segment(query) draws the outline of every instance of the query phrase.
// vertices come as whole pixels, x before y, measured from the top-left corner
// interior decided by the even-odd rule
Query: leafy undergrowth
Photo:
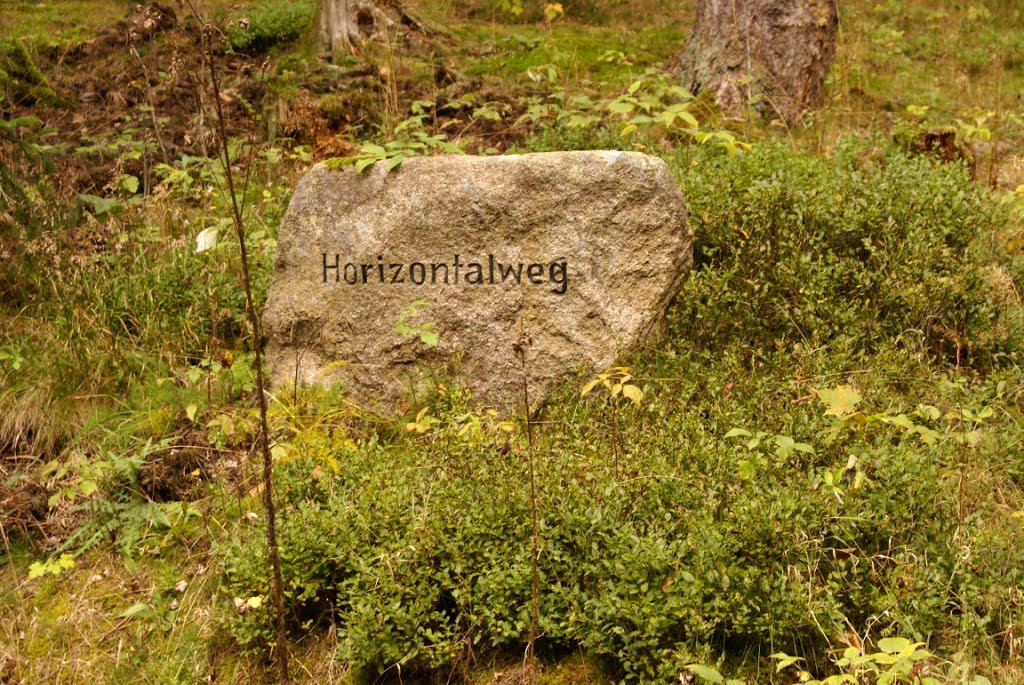
[[[553,683],[579,675],[572,654],[584,653],[588,681],[667,682],[721,672],[742,682],[787,682],[834,674],[843,648],[870,655],[898,638],[922,643],[929,655],[905,663],[939,682],[960,682],[980,669],[996,682],[1015,682],[1024,609],[1019,592],[1024,566],[1018,545],[1024,500],[1020,437],[1020,268],[1010,216],[956,168],[891,150],[865,162],[862,142],[826,161],[766,144],[735,158],[715,149],[691,150],[672,161],[688,191],[698,264],[672,310],[666,339],[627,360],[635,390],[611,396],[605,383],[579,397],[585,378],[565,385],[535,425],[541,540],[541,652]],[[488,663],[503,674],[527,637],[530,593],[528,446],[522,421],[488,412],[451,383],[412,401],[409,418],[395,422],[363,415],[337,392],[277,396],[272,408],[284,567],[291,631],[309,671],[357,681],[385,678],[491,678]],[[271,638],[261,510],[245,453],[255,430],[251,410],[237,401],[244,358],[199,366],[194,378],[182,378],[155,408],[173,412],[177,434],[145,424],[110,435],[107,452],[55,475],[57,506],[84,508],[67,540],[42,561],[24,551],[12,555],[5,613],[19,620],[37,616],[24,637],[13,636],[12,672],[24,677],[60,672],[114,677],[123,668],[174,680],[257,672]],[[197,453],[226,455],[229,461],[183,461],[197,488],[190,503],[156,498],[143,475],[150,454],[188,449],[188,424],[202,428]],[[64,620],[70,610],[92,617],[123,646],[71,656],[98,644],[80,640],[81,623]],[[51,642],[67,652],[66,664],[29,658]],[[776,675],[772,653],[798,658]],[[198,649],[209,656],[195,665],[179,656]],[[159,649],[131,651],[143,638]]]
[[[607,147],[650,150],[667,158],[685,191],[696,237],[694,270],[670,313],[665,337],[621,362],[624,370],[568,381],[537,417],[532,451],[522,416],[497,416],[450,382],[410,401],[409,415],[397,421],[370,416],[346,402],[340,390],[274,394],[271,406],[289,623],[299,678],[307,682],[522,682],[531,588],[529,462],[536,467],[541,545],[540,680],[547,683],[640,682],[824,682],[1017,683],[1024,678],[1019,656],[1024,640],[1024,462],[1021,458],[1022,346],[1020,195],[986,191],[980,181],[1015,187],[1005,144],[1022,138],[1020,118],[1001,98],[1021,83],[1013,32],[992,29],[1020,16],[1012,2],[930,9],[920,2],[850,5],[829,107],[791,128],[721,121],[707,99],[693,98],[656,67],[671,56],[691,16],[690,5],[637,0],[617,4],[565,3],[563,17],[511,19],[499,4],[449,3],[420,8],[435,24],[457,23],[418,52],[375,47],[328,70],[275,27],[294,12],[249,12],[252,54],[231,56],[226,102],[235,117],[256,113],[274,140],[247,147],[248,121],[233,120],[232,161],[252,173],[244,196],[259,293],[265,292],[276,232],[295,176],[317,155],[345,154],[357,164],[454,149],[482,152]],[[186,81],[160,61],[186,51],[197,35],[185,24],[130,53],[100,40],[104,61],[85,77],[30,37],[52,8],[38,2],[18,26],[59,95],[118,66],[131,99],[106,137],[101,106],[82,106],[87,138],[69,124],[77,114],[25,105],[1,129],[4,204],[0,209],[0,450],[0,523],[5,547],[0,580],[0,682],[193,682],[262,680],[273,652],[259,487],[248,454],[255,438],[252,368],[235,247],[217,235],[229,226],[223,168],[204,145],[203,108],[162,111]],[[971,167],[917,155],[916,136],[948,124],[981,155]],[[963,79],[926,80],[921,70],[970,75],[970,102],[961,100]],[[92,172],[53,181],[54,168]],[[991,42],[999,59],[985,60],[976,49]],[[140,77],[159,93],[141,100]]]
[[[898,155],[861,169],[855,149],[829,162],[764,146],[736,160],[724,155],[691,158],[684,168],[701,259],[670,315],[670,333],[661,345],[627,361],[642,393],[573,398],[571,385],[546,411],[535,449],[541,516],[541,649],[553,656],[581,649],[604,665],[611,677],[636,682],[676,682],[689,665],[719,662],[739,678],[761,682],[773,668],[765,657],[780,650],[804,658],[802,669],[824,678],[834,667],[826,654],[841,645],[868,648],[883,637],[901,637],[925,643],[937,656],[917,669],[944,682],[969,675],[976,659],[1014,669],[1024,611],[1018,594],[1024,559],[1014,547],[1024,503],[1018,459],[1020,302],[1005,286],[1019,275],[1019,258],[1005,251],[1006,219],[958,169]],[[387,426],[369,429],[343,414],[326,415],[308,398],[278,415],[284,563],[292,626],[299,631],[330,625],[342,660],[372,674],[448,671],[526,640],[530,584],[527,444],[524,429],[478,409],[459,391],[439,389],[403,433]],[[244,524],[217,546],[233,595],[266,597],[261,528]],[[233,621],[229,628],[242,647],[261,648],[272,638],[263,604]]]

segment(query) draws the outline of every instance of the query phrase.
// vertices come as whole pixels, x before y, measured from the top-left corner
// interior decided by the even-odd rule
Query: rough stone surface
[[[298,184],[281,229],[273,280],[263,321],[273,382],[278,385],[344,383],[353,400],[378,411],[394,409],[411,391],[425,388],[432,373],[452,373],[483,402],[506,409],[521,407],[523,372],[514,344],[525,334],[531,341],[525,352],[531,404],[542,400],[560,378],[579,368],[604,369],[623,351],[640,343],[657,328],[691,265],[692,242],[682,194],[664,161],[638,153],[605,151],[548,153],[489,157],[451,156],[412,158],[389,174],[381,162],[360,175],[350,167],[336,172],[318,164]],[[436,347],[423,342],[417,330],[437,332]]]

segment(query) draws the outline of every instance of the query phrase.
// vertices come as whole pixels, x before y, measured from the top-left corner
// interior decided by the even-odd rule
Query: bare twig
[[[215,51],[211,41],[212,30],[204,23],[202,55],[208,69],[212,98],[215,108],[218,140],[223,160],[228,192],[231,201],[232,219],[239,247],[247,313],[251,330],[260,420],[259,446],[263,459],[263,498],[266,515],[266,527],[268,555],[272,571],[272,596],[274,607],[278,650],[276,658],[280,683],[289,683],[288,653],[282,576],[276,531],[276,512],[273,494],[273,463],[269,442],[268,409],[266,395],[266,382],[263,366],[263,341],[260,319],[253,299],[248,255],[242,211],[236,191],[229,150],[229,140],[221,98],[220,81],[215,62]],[[190,0],[186,0],[196,17],[202,21],[198,12]],[[247,168],[243,190],[248,186],[250,169]]]
[[[522,374],[523,402],[527,432],[527,453],[529,469],[530,493],[529,499],[531,514],[531,589],[530,622],[526,652],[524,656],[524,667],[532,673],[535,658],[535,647],[539,629],[540,595],[539,560],[540,538],[534,455],[534,440],[528,389],[528,370],[526,360],[526,352],[532,341],[524,332],[513,346],[520,358]]]
[[[155,104],[153,97],[153,88],[150,83],[150,77],[148,69],[143,59],[134,46],[129,50],[139,63],[143,73],[146,87],[145,90],[149,108],[149,112],[157,142],[162,154],[162,159],[165,164],[170,162],[167,150],[163,142],[163,136],[162,131],[157,114]]]

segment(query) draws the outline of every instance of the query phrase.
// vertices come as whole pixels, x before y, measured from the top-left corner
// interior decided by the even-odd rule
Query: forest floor
[[[674,93],[675,62],[694,17],[692,1],[564,2],[563,14],[547,20],[535,2],[514,18],[502,3],[465,0],[405,3],[420,21],[329,65],[317,52],[301,15],[269,0],[136,5],[116,0],[0,3],[0,53],[18,38],[61,103],[0,99],[0,162],[13,173],[0,213],[0,682],[257,682],[274,677],[267,656],[259,560],[260,485],[252,450],[255,401],[235,248],[196,253],[196,234],[229,226],[216,111],[223,112],[231,159],[252,181],[245,199],[260,296],[265,293],[278,225],[297,177],[315,161],[338,157],[438,152],[452,146],[474,153],[601,147],[645,150],[666,157],[687,193],[701,254],[664,344],[629,357],[650,399],[642,412],[622,409],[611,399],[582,401],[568,384],[544,416],[551,563],[607,585],[607,601],[576,604],[572,588],[550,599],[541,683],[700,681],[700,664],[711,664],[742,682],[790,683],[835,672],[841,649],[904,636],[932,651],[902,682],[930,674],[937,682],[1016,683],[1024,679],[1024,559],[1017,549],[1024,509],[1020,248],[1024,245],[1024,14],[1015,2],[844,2],[839,48],[824,106],[798,124],[724,120],[709,102]],[[395,606],[410,607],[501,545],[486,535],[490,521],[518,521],[524,512],[495,491],[463,548],[432,549],[433,534],[476,507],[472,491],[522,476],[488,461],[475,476],[451,475],[453,459],[509,451],[497,421],[455,392],[416,401],[399,422],[368,417],[335,396],[282,399],[274,408],[275,436],[290,452],[280,467],[290,562],[325,577],[294,576],[293,673],[301,682],[516,682],[524,629],[515,607],[523,562],[512,545],[483,608],[470,606],[455,631],[433,608],[394,625],[379,617]],[[827,237],[862,221],[855,254],[870,254],[871,270],[848,280],[876,288],[862,311],[831,287],[842,269],[794,260],[760,272],[756,235],[793,247],[845,250]],[[630,93],[645,97],[656,114],[682,101],[713,137],[644,122],[631,134],[608,106]],[[683,556],[718,580],[678,611],[683,624],[660,631],[656,608],[686,573]],[[359,587],[359,570],[400,558],[408,537],[427,546],[429,577],[389,572]],[[365,553],[342,546],[371,511],[403,534]],[[937,130],[953,136],[947,165],[895,161]],[[627,564],[613,572],[565,560],[575,535]],[[887,246],[900,260],[871,262],[873,232],[899,225],[921,245]],[[401,516],[436,481],[452,495],[425,524]],[[272,37],[250,49],[206,51],[264,25]],[[700,529],[660,529],[675,506]],[[409,429],[422,405],[438,423],[425,436]],[[800,655],[803,666],[777,670],[769,652]],[[210,93],[206,54],[213,54],[221,91],[218,103]],[[343,589],[362,601],[364,613],[333,605]],[[333,541],[328,552],[303,537],[303,527]],[[619,449],[636,458],[635,470],[619,473]],[[311,509],[347,523],[333,529]],[[777,301],[799,302],[783,318]],[[581,473],[580,454],[598,475]]]

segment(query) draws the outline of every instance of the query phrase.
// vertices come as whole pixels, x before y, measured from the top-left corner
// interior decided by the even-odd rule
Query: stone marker
[[[264,324],[273,383],[285,386],[343,382],[353,400],[375,410],[390,411],[412,389],[423,389],[430,370],[451,372],[482,401],[508,410],[522,407],[522,370],[514,345],[523,333],[531,339],[526,355],[531,403],[542,401],[554,383],[575,369],[601,370],[656,329],[691,265],[692,244],[683,197],[666,164],[658,158],[633,152],[598,151],[480,157],[455,155],[411,158],[389,174],[382,162],[361,174],[350,168],[334,172],[319,164],[300,180],[283,222]]]

